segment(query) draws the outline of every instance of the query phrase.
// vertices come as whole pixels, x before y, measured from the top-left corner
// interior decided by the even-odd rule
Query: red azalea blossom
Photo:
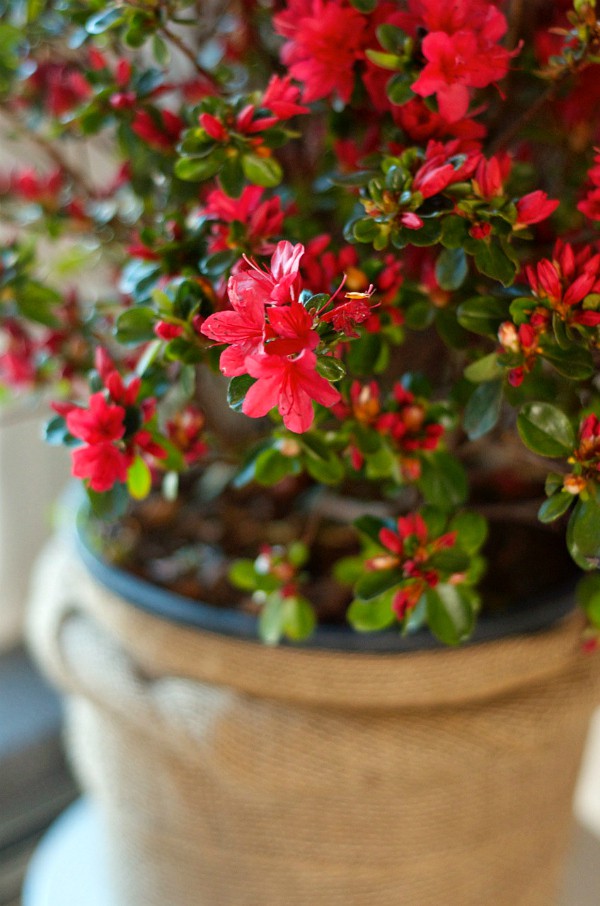
[[[403,619],[416,604],[428,587],[434,588],[439,582],[439,573],[429,562],[432,556],[440,550],[454,546],[457,536],[456,532],[448,532],[434,539],[429,539],[429,531],[423,517],[418,513],[412,513],[398,518],[396,531],[385,527],[379,532],[379,542],[389,553],[371,558],[366,565],[370,570],[397,568],[403,577],[403,584],[395,593],[391,606],[399,619]]]
[[[600,253],[594,253],[590,247],[586,247],[576,254],[570,244],[559,241],[555,245],[552,259],[543,259],[535,265],[525,267],[525,273],[533,294],[544,306],[556,313],[567,325],[572,323],[592,327],[600,326],[600,310],[585,307],[585,298],[600,291]]]
[[[411,86],[412,90],[423,97],[436,96],[440,113],[449,123],[463,119],[468,110],[472,89],[485,87],[502,79],[507,73],[511,57],[518,51],[510,52],[498,44],[506,31],[507,25],[505,17],[490,3],[462,1],[443,9],[437,4],[414,3],[424,15],[424,19],[429,32],[422,41],[422,52],[427,62],[419,77]]]
[[[340,400],[340,393],[316,371],[316,356],[311,350],[307,349],[295,358],[276,355],[255,355],[247,357],[246,364],[248,373],[257,379],[247,392],[243,405],[243,413],[254,418],[263,416],[276,407],[283,418],[284,425],[292,432],[303,433],[309,430],[314,419],[313,400],[329,408]]]
[[[274,25],[279,34],[287,39],[281,53],[282,60],[289,69],[290,75],[303,85],[302,96],[304,102],[308,103],[336,93],[346,104],[350,99],[354,85],[354,64],[364,56],[364,42],[367,20],[346,0],[289,0],[284,11],[274,16]]]
[[[127,471],[131,462],[131,457],[113,444],[107,441],[75,449],[72,454],[73,463],[72,472],[74,477],[88,480],[91,490],[99,493],[110,490],[117,482],[125,482],[127,475]]]
[[[211,253],[243,246],[253,254],[263,255],[272,253],[274,249],[272,238],[280,234],[283,228],[284,216],[280,198],[276,196],[270,199],[264,199],[265,190],[258,186],[245,186],[239,198],[232,198],[219,188],[210,191],[201,214],[217,221],[211,229],[210,249]],[[244,228],[244,237],[240,240],[237,230],[241,224]],[[233,224],[237,225],[235,231],[230,228]]]
[[[556,209],[559,205],[559,201],[555,200],[549,199],[546,193],[540,190],[536,190],[523,197],[516,202],[517,218],[514,228],[518,229],[519,227],[540,222],[550,216]]]

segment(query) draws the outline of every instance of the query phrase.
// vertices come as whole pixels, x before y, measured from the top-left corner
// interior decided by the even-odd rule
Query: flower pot
[[[283,646],[271,649],[231,633],[231,613],[223,612],[225,632],[218,633],[214,609],[209,630],[144,611],[91,576],[67,542],[57,538],[40,559],[31,611],[30,636],[39,661],[68,696],[70,752],[82,783],[101,805],[107,829],[118,906],[339,906],[401,903],[422,906],[548,906],[553,902],[570,833],[572,796],[590,715],[599,697],[599,658],[581,654],[579,615],[553,616],[549,627],[451,650],[365,651]]]

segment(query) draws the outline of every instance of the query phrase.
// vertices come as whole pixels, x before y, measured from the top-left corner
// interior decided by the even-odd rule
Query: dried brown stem
[[[200,64],[194,51],[181,37],[168,26],[164,24],[160,26],[160,30],[164,37],[168,39],[193,66],[196,72],[215,86],[218,84],[214,76]]]

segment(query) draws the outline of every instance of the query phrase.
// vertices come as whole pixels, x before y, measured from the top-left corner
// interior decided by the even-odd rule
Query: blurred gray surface
[[[41,836],[53,820],[76,796],[75,786],[66,765],[61,743],[61,709],[58,697],[42,679],[23,649],[19,648],[0,656],[0,906],[16,906],[26,867]]]

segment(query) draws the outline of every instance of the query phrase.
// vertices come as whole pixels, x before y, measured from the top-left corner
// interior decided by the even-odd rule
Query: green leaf
[[[241,412],[244,400],[249,389],[256,380],[248,375],[241,375],[232,378],[229,384],[227,397],[228,405],[235,411]]]
[[[486,519],[481,515],[477,513],[469,511],[465,511],[456,515],[451,521],[449,529],[458,533],[457,540],[458,545],[467,553],[471,555],[477,552],[486,540],[488,532],[488,525]]]
[[[569,419],[566,414],[552,404],[543,402],[529,402],[522,407],[517,418],[517,428],[521,439],[527,448],[538,454],[548,457],[566,457],[572,452],[575,442],[575,435]]]
[[[152,41],[152,51],[154,58],[159,65],[164,67],[169,64],[171,57],[169,46],[159,34],[154,34]]]
[[[227,158],[219,174],[219,180],[224,192],[232,198],[236,198],[240,196],[244,187],[244,174],[241,162],[238,157]]]
[[[117,483],[109,491],[103,492],[95,492],[86,486],[86,492],[90,502],[93,513],[100,518],[104,520],[115,520],[121,518],[126,512],[129,502],[129,498],[126,487],[123,483]]]
[[[104,10],[88,19],[85,25],[86,31],[91,35],[100,35],[112,28],[114,28],[124,21],[123,9],[119,7],[113,7]]]
[[[141,456],[137,455],[132,464],[127,471],[127,489],[132,498],[136,500],[141,500],[148,496],[152,487],[152,476],[149,466]]]
[[[387,526],[386,521],[370,515],[365,515],[357,518],[354,522],[354,526],[356,530],[367,538],[374,541],[380,546],[379,536],[381,529]]]
[[[392,53],[397,53],[403,50],[405,41],[407,37],[406,33],[396,26],[385,22],[376,29],[377,38],[384,49]]]
[[[408,102],[415,95],[411,88],[411,80],[408,74],[402,72],[393,76],[388,82],[386,86],[386,93],[388,98],[392,104],[400,106]]]
[[[576,593],[577,601],[585,613],[589,621],[596,627],[600,627],[600,574],[596,573],[585,575],[578,584]]]
[[[327,460],[310,457],[306,458],[304,463],[307,471],[316,481],[330,485],[335,485],[340,483],[345,476],[345,470],[343,461],[333,452],[328,455]]]
[[[374,11],[377,5],[378,0],[350,0],[352,6],[360,12],[363,13],[370,13]]]
[[[252,592],[256,590],[257,586],[257,577],[253,560],[246,558],[237,560],[231,564],[228,573],[228,578],[232,585],[242,590]]]
[[[444,247],[450,249],[457,249],[463,246],[465,240],[468,236],[468,228],[467,221],[462,217],[451,215],[444,218],[442,227],[441,242]]]
[[[498,362],[497,353],[493,352],[477,360],[466,367],[464,371],[464,375],[470,382],[475,383],[487,382],[495,380],[503,376],[504,370]]]
[[[241,160],[242,169],[245,176],[250,182],[256,185],[264,187],[275,187],[282,181],[283,173],[281,166],[275,158],[271,157],[264,158],[254,154],[244,154]]]
[[[318,373],[327,380],[332,382],[336,382],[344,378],[346,374],[346,370],[343,364],[337,359],[330,356],[318,356],[316,366]]]
[[[293,641],[301,641],[309,637],[312,633],[316,624],[316,617],[313,607],[307,599],[301,596],[289,596],[284,599],[283,610],[284,632],[287,638]]]
[[[268,645],[274,645],[278,644],[284,634],[285,619],[284,602],[280,594],[276,593],[272,593],[268,597],[261,611],[258,623],[259,635],[263,642]]]
[[[395,54],[371,49],[367,49],[365,52],[366,57],[374,64],[379,67],[387,70],[396,71],[402,67],[402,58]]]
[[[225,157],[224,153],[220,148],[209,155],[201,158],[183,157],[179,158],[176,163],[174,168],[174,172],[177,177],[183,181],[202,182],[211,178],[217,174],[225,162]]]
[[[597,501],[592,498],[585,500],[578,500],[570,517],[567,529],[567,546],[572,557],[579,567],[585,570],[599,569],[600,565],[600,506]]]
[[[496,425],[500,414],[503,390],[502,381],[490,381],[479,384],[471,396],[465,408],[464,419],[464,429],[471,440],[475,440],[484,435]]]
[[[429,588],[426,593],[427,611],[427,621],[432,632],[442,643],[449,645],[457,645],[468,639],[473,630],[475,619],[475,598],[462,586],[447,584],[440,584],[433,588]]]
[[[397,568],[366,571],[364,573],[356,584],[355,591],[356,595],[362,600],[369,600],[377,597],[384,592],[401,584],[403,578],[401,573]]]
[[[156,318],[155,312],[149,308],[140,306],[127,309],[119,315],[115,327],[115,335],[118,342],[126,344],[130,343],[134,344],[155,340],[154,325]]]
[[[467,330],[478,335],[486,336],[496,340],[499,327],[508,318],[508,309],[506,300],[501,299],[490,296],[478,296],[467,299],[457,308],[457,318],[460,325]]]
[[[274,485],[294,471],[298,471],[298,467],[292,458],[283,455],[279,450],[271,448],[264,451],[257,457],[255,464],[254,477],[257,482],[263,485],[268,486]]]
[[[378,448],[366,456],[366,474],[369,479],[385,478],[393,476],[401,484],[401,475],[397,456],[385,443],[381,443]]]
[[[435,267],[435,272],[436,278],[440,286],[446,290],[455,290],[459,288],[467,277],[468,271],[468,266],[465,251],[461,248],[445,248],[438,256]]]
[[[349,369],[353,374],[365,376],[372,376],[374,372],[377,372],[381,359],[384,343],[380,334],[370,333],[365,333],[358,340],[354,340],[351,344],[346,359]]]
[[[421,466],[421,475],[417,484],[427,503],[445,510],[451,509],[463,503],[467,495],[467,479],[465,470],[459,461],[449,453],[440,450],[423,459]]]
[[[360,632],[380,631],[389,627],[395,622],[396,618],[391,605],[394,592],[389,592],[372,599],[368,602],[356,599],[352,601],[347,612],[347,619],[354,629]]]
[[[564,514],[569,508],[574,500],[574,495],[564,491],[559,491],[548,498],[541,506],[538,513],[539,520],[543,523],[550,523]]]
[[[542,356],[562,375],[574,381],[586,380],[594,374],[594,364],[590,351],[571,342],[568,348],[544,345],[542,349]]]
[[[474,255],[474,261],[479,272],[489,277],[498,281],[505,286],[510,286],[513,282],[517,272],[517,268],[515,264],[506,254],[500,245],[493,242],[488,243],[482,240],[477,243]]]

